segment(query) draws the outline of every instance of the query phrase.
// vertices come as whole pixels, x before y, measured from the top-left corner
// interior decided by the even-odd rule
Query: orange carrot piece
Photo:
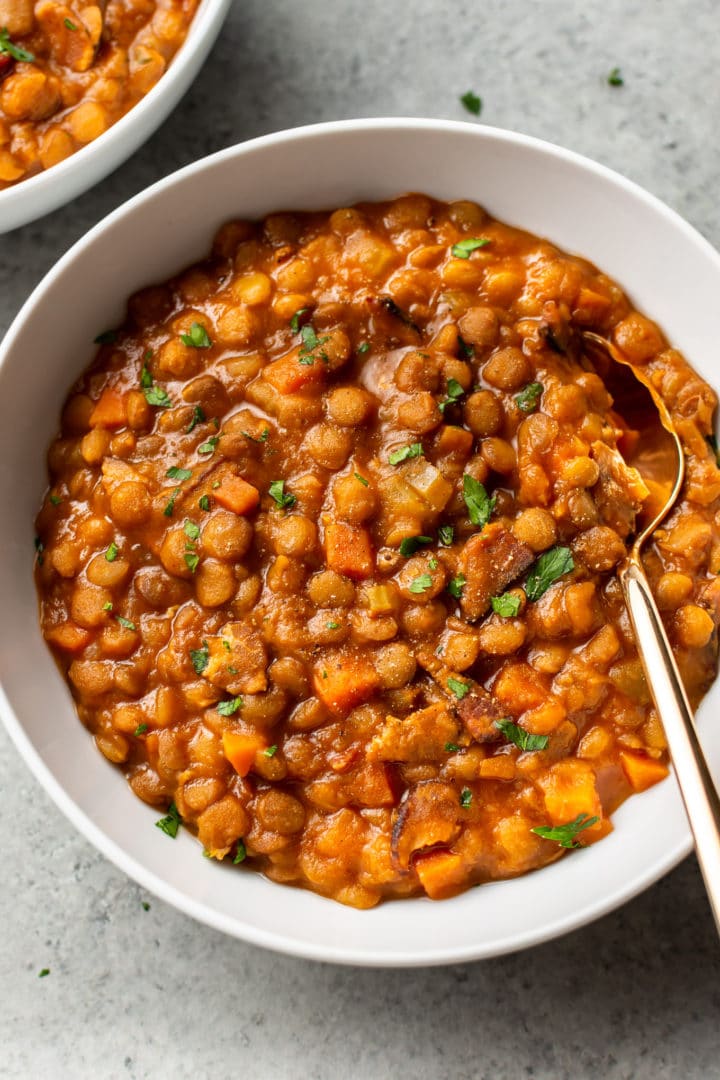
[[[365,579],[372,575],[374,568],[374,561],[370,538],[367,530],[342,523],[332,523],[325,528],[325,546],[327,566],[339,573],[355,579]]]
[[[363,657],[347,656],[342,658],[319,662],[314,669],[313,682],[316,695],[330,709],[337,712],[346,712],[369,699],[378,687],[379,678],[372,663]]]
[[[450,851],[437,851],[417,856],[414,862],[414,868],[427,895],[432,899],[441,899],[447,896],[460,887],[464,878],[464,862],[461,856]]]
[[[259,490],[239,476],[230,474],[224,476],[218,488],[213,490],[212,494],[216,502],[221,506],[239,515],[246,515],[256,508],[260,500]]]
[[[126,400],[125,395],[112,388],[106,388],[102,393],[89,418],[90,427],[118,428],[125,426],[127,422]]]
[[[271,363],[264,369],[263,378],[281,393],[293,393],[310,384],[322,381],[326,368],[320,358],[314,357],[311,364],[301,364],[297,350]]]
[[[474,439],[472,433],[466,429],[450,425],[444,425],[440,430],[436,443],[437,452],[441,455],[462,458],[468,457],[471,453]]]
[[[619,756],[625,774],[634,791],[641,792],[647,789],[663,779],[668,775],[669,770],[663,763],[644,754],[627,751],[622,751]]]
[[[222,737],[224,754],[226,758],[241,777],[246,776],[253,767],[257,753],[267,748],[267,742],[260,734],[256,733],[225,731]]]
[[[80,652],[90,641],[92,636],[90,631],[80,627],[69,620],[52,628],[45,633],[46,640],[51,644],[67,652],[74,653]]]

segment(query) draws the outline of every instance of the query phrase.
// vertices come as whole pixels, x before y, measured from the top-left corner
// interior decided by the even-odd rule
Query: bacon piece
[[[472,691],[458,704],[457,709],[458,716],[473,739],[478,742],[492,742],[500,738],[500,731],[495,725],[495,721],[506,717],[507,713],[494,696],[482,687],[478,685],[473,687]]]
[[[460,832],[460,805],[457,791],[451,785],[438,780],[421,781],[411,790],[399,809],[392,833],[391,849],[394,861],[403,869],[407,869],[411,856],[416,852],[440,844],[450,844]]]
[[[492,596],[498,595],[531,565],[535,557],[531,548],[518,540],[498,522],[485,527],[483,531],[470,537],[461,551],[457,569],[466,579],[460,601],[463,613],[469,621],[476,621],[488,610]]]

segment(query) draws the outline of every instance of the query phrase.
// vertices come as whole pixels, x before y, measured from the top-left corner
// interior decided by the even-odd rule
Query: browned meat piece
[[[593,489],[593,494],[602,522],[612,528],[623,538],[634,532],[636,515],[649,494],[648,489],[635,469],[628,467],[619,452],[606,444],[598,441],[592,444],[592,455],[600,469],[600,477]]]
[[[532,564],[535,557],[531,548],[518,540],[497,522],[484,527],[483,531],[470,537],[459,555],[458,570],[466,579],[460,602],[463,613],[469,621],[476,621],[488,610],[492,596],[498,595]]]
[[[472,738],[478,742],[491,742],[497,740],[501,734],[495,725],[495,721],[506,717],[507,713],[493,695],[480,686],[474,686],[471,692],[457,704],[457,712],[460,719]]]
[[[436,703],[412,713],[404,719],[387,715],[382,729],[369,744],[368,760],[418,763],[435,760],[444,753],[445,744],[457,740],[458,725],[446,706],[441,703]]]
[[[457,791],[449,784],[436,780],[422,781],[411,789],[406,800],[401,805],[393,828],[391,847],[393,858],[402,869],[407,868],[411,857],[415,852],[440,844],[449,844],[456,838],[460,830],[460,805]]]
[[[260,635],[241,622],[225,625],[220,635],[208,638],[208,661],[203,674],[210,682],[234,695],[242,693],[253,694],[267,690],[268,682],[266,673],[267,655]]]

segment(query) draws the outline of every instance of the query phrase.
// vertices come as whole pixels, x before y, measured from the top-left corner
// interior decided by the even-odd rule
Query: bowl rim
[[[131,157],[177,104],[204,62],[233,0],[201,0],[181,45],[173,56],[158,82],[129,110],[95,139],[55,165],[0,191],[0,233],[22,227],[71,202]],[[6,228],[2,224],[2,215],[6,215],[11,222]],[[119,149],[124,139],[128,142],[125,150]]]
[[[26,764],[59,808],[85,838],[121,870],[154,895],[208,926],[251,943],[288,955],[325,962],[370,967],[417,967],[465,962],[514,952],[549,940],[594,921],[634,897],[675,867],[692,849],[692,838],[686,822],[679,840],[639,876],[568,915],[564,914],[540,928],[521,929],[491,942],[427,948],[421,955],[409,951],[357,949],[345,943],[331,946],[300,941],[288,934],[271,932],[230,917],[190,897],[146,867],[103,832],[73,800],[34,747],[0,685],[0,718]],[[14,319],[0,347],[1,366],[38,302],[65,270],[101,234],[165,188],[235,157],[239,158],[259,148],[351,131],[397,131],[474,133],[560,159],[596,175],[631,194],[664,217],[715,264],[720,274],[720,255],[700,233],[664,202],[621,174],[578,153],[534,137],[475,123],[417,118],[389,117],[325,122],[272,133],[220,150],[167,175],[114,210],[80,238],[39,282]]]

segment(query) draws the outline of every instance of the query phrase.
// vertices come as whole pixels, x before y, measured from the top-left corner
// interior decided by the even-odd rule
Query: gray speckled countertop
[[[690,859],[645,895],[586,929],[531,951],[474,965],[400,972],[335,968],[274,955],[223,937],[147,896],[90,847],[57,812],[0,731],[0,837],[4,869],[0,905],[0,1074],[10,1080],[134,1078],[373,1078],[537,1080],[671,1080],[720,1077],[718,944],[695,861]],[[720,246],[718,105],[720,53],[717,0],[607,0],[599,6],[576,0],[421,1],[237,0],[220,40],[190,93],[158,134],[130,162],[74,204],[0,241],[0,333],[4,332],[31,288],[73,241],[111,209],[166,173],[204,154],[245,138],[302,123],[357,116],[396,115],[467,118],[456,98],[471,86],[484,97],[483,121],[543,137],[587,154],[627,174],[673,206]],[[614,66],[621,67],[626,85],[611,89],[605,78]]]

